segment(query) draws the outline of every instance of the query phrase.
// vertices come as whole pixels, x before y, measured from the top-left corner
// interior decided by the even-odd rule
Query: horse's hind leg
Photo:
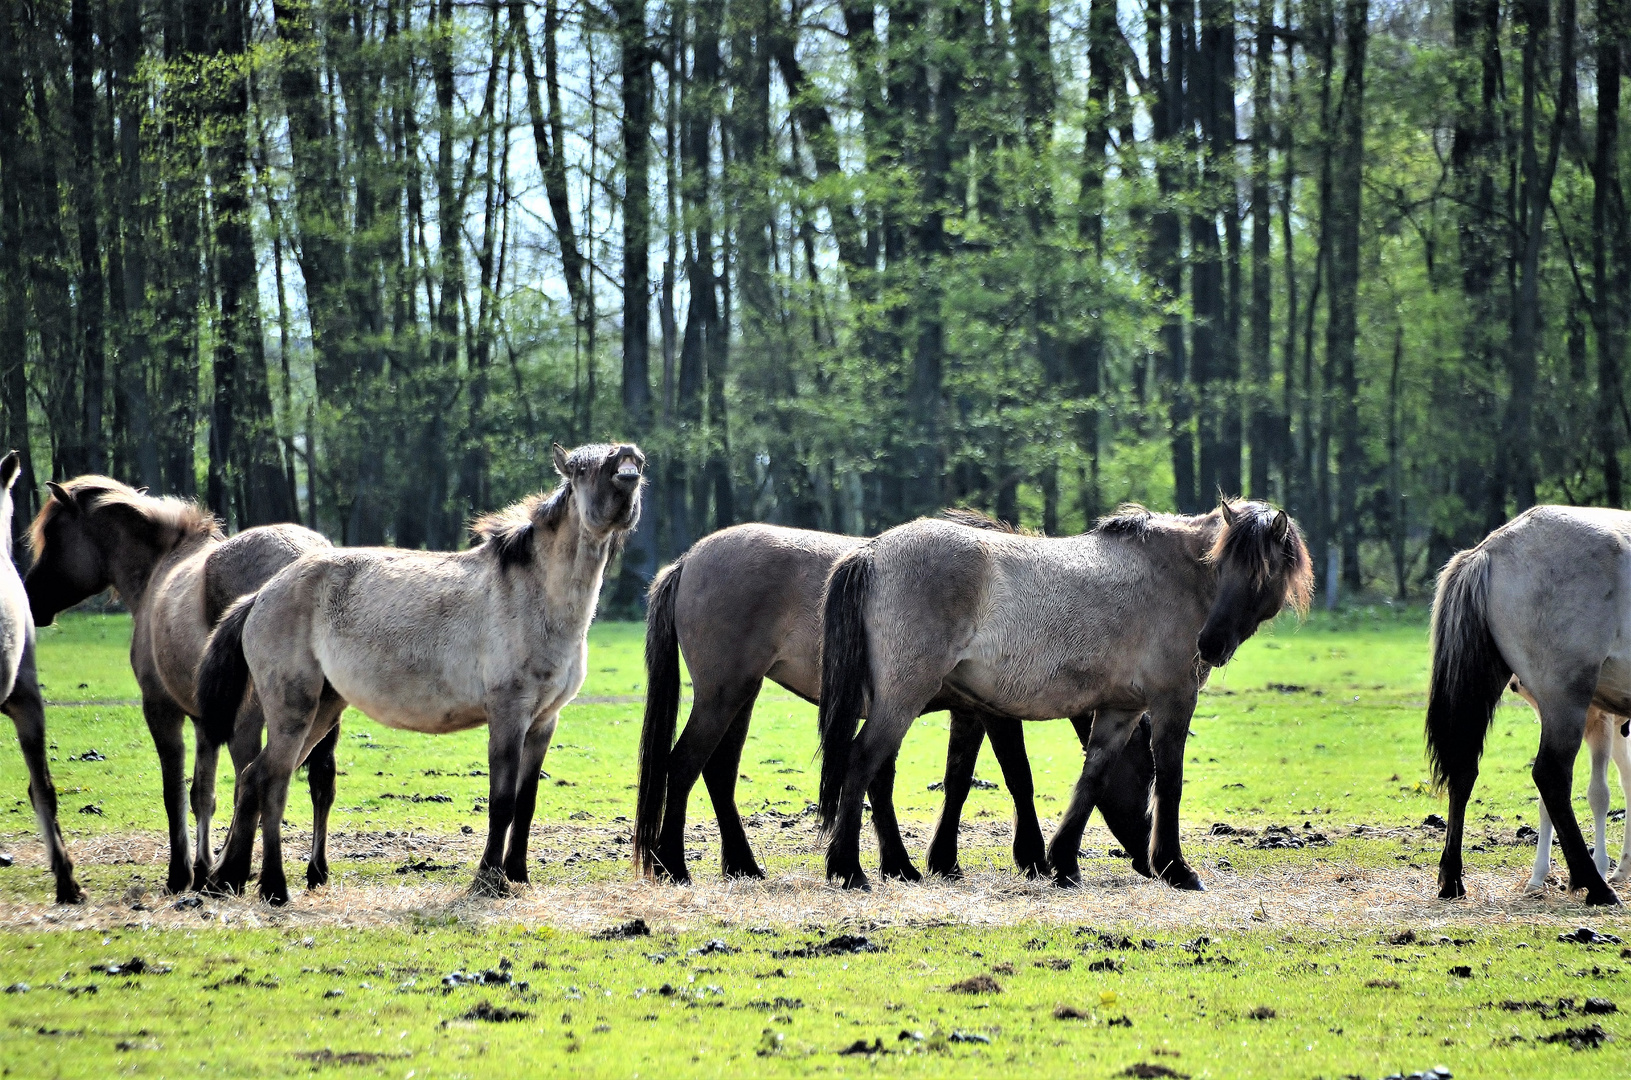
[[[143,700],[143,712],[159,758],[164,802],[167,818],[170,843],[170,858],[166,887],[169,892],[177,893],[187,890],[192,883],[187,822],[189,796],[185,776],[185,744],[183,736],[184,715],[179,706],[166,698],[145,694]]]
[[[698,687],[690,715],[671,752],[662,825],[653,860],[655,874],[677,883],[687,883],[690,879],[686,858],[684,834],[689,797],[694,786],[740,713],[751,716],[751,706],[763,680],[757,680],[734,691]],[[721,817],[722,841],[725,826]],[[748,846],[744,833],[741,844]],[[746,721],[741,734],[745,740]]]
[[[1607,849],[1607,814],[1609,806],[1609,791],[1607,781],[1607,771],[1609,756],[1609,720],[1606,714],[1594,708],[1589,711],[1584,736],[1590,755],[1590,769],[1587,792],[1588,804],[1593,816],[1594,834],[1593,858],[1600,874],[1607,878],[1609,864]]]
[[[319,726],[329,726],[328,732],[307,756],[308,784],[313,810],[311,850],[307,871],[307,889],[315,889],[327,885],[330,875],[326,855],[326,845],[329,815],[335,800],[337,768],[335,755],[340,734],[340,726],[336,717],[330,726],[325,724],[325,718],[319,715]]]
[[[1525,888],[1525,892],[1539,892],[1544,890],[1547,877],[1551,868],[1551,858],[1550,854],[1553,835],[1553,825],[1546,808],[1544,800],[1537,797],[1539,822],[1537,836],[1537,851],[1532,870],[1531,877]]]
[[[1571,804],[1572,775],[1598,673],[1593,669],[1557,689],[1530,686],[1541,706],[1542,728],[1540,744],[1532,771],[1534,782],[1546,804],[1561,845],[1569,874],[1569,889],[1585,888],[1587,904],[1618,904],[1617,896],[1604,881],[1586,845]],[[1458,843],[1466,800],[1452,788],[1449,824],[1455,835],[1446,839]]]
[[[984,718],[985,728],[994,754],[1014,803],[1013,857],[1020,870],[1030,879],[1045,878],[1049,872],[1045,845],[1034,803],[1034,782],[1025,746],[1022,721],[986,714]]]
[[[1102,792],[1114,762],[1121,754],[1141,714],[1135,710],[1101,709],[1094,715],[1071,718],[1086,747],[1083,769],[1073,792],[1072,799],[1049,845],[1047,853],[1055,883],[1063,888],[1080,885],[1079,853],[1081,840],[1089,817]]]
[[[525,885],[529,880],[527,859],[530,837],[530,825],[535,812],[540,770],[557,724],[558,713],[537,720],[528,730],[523,746],[514,814],[511,822],[503,864],[507,881]]]
[[[715,812],[720,834],[722,874],[728,878],[765,878],[765,873],[758,865],[741,820],[735,797],[741,757],[750,724],[753,706],[760,683],[755,683],[753,694],[740,707],[703,769],[703,777]]]
[[[945,772],[943,782],[943,804],[928,846],[925,866],[929,873],[959,879],[963,874],[958,861],[958,836],[961,813],[971,784],[981,746],[985,739],[988,723],[982,723],[981,717],[969,711],[955,708],[951,710]]]
[[[216,788],[219,753],[219,746],[212,744],[202,733],[200,721],[194,720],[195,756],[190,802],[195,821],[194,854],[191,881],[192,889],[201,889],[208,875],[212,854],[210,831],[216,804]]]
[[[1146,716],[1141,720],[1128,740],[1121,754],[1111,766],[1098,799],[1098,808],[1105,824],[1130,857],[1134,870],[1144,877],[1153,877],[1149,861],[1150,833],[1150,799],[1154,773],[1154,762],[1151,747],[1151,726]]]
[[[905,734],[939,686],[944,673],[927,669],[916,686],[902,685],[876,697],[870,714],[851,745],[848,768],[842,786],[826,862],[826,877],[841,879],[845,888],[868,888],[868,883],[859,861],[859,835],[862,824],[864,799],[881,773],[892,789],[894,760]],[[893,821],[892,795],[882,803]],[[899,866],[888,866],[886,870],[900,870]],[[874,800],[875,815],[880,803]]]
[[[42,839],[48,850],[57,903],[78,904],[86,900],[83,891],[74,879],[72,861],[68,854],[57,820],[57,798],[49,767],[45,739],[45,718],[43,701],[38,687],[31,646],[26,652],[11,696],[4,702],[3,711],[12,718],[29,775],[29,797],[39,826]]]
[[[903,841],[893,801],[897,755],[891,755],[876,772],[869,786],[868,794],[872,810],[873,822],[880,849],[880,873],[887,878],[912,882],[920,882],[923,876],[912,863]]]

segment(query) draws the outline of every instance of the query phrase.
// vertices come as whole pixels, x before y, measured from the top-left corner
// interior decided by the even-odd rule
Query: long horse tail
[[[824,831],[834,824],[849,765],[851,746],[871,688],[870,648],[865,620],[865,603],[873,580],[874,558],[870,543],[844,556],[835,565],[828,580],[824,601],[819,710],[820,761],[819,808]]]
[[[230,740],[251,674],[242,647],[243,630],[259,593],[244,596],[228,608],[210,636],[198,673],[197,695],[203,734],[210,744],[218,746]]]
[[[684,561],[683,555],[658,574],[650,588],[646,624],[645,662],[647,673],[646,703],[639,750],[638,783],[632,858],[637,871],[648,875],[654,868],[653,853],[659,839],[666,799],[668,770],[681,696],[681,678],[675,609]]]
[[[1490,632],[1487,611],[1490,564],[1488,551],[1482,546],[1455,554],[1439,576],[1432,613],[1431,647],[1432,663],[1425,726],[1427,753],[1435,785],[1441,788],[1452,783],[1466,783],[1470,774],[1475,774],[1495,707],[1512,672]]]

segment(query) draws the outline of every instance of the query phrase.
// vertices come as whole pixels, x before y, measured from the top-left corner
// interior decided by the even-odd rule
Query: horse
[[[172,894],[202,884],[210,863],[218,749],[197,738],[190,801],[196,820],[195,856],[189,855],[183,722],[201,717],[196,694],[196,669],[212,626],[232,600],[258,587],[300,554],[332,546],[321,534],[297,525],[281,524],[246,529],[228,540],[208,510],[188,500],[152,497],[107,476],[87,475],[48,485],[50,496],[33,521],[29,535],[34,561],[24,581],[36,625],[49,626],[58,613],[112,586],[134,618],[130,658],[141,696],[143,713],[159,758],[170,845],[166,887]],[[315,885],[327,881],[326,820],[334,798],[333,744],[314,757],[309,777],[314,813],[314,837],[307,879]],[[259,751],[261,717],[251,701],[230,748],[235,771],[240,772]]]
[[[347,703],[389,727],[440,735],[487,724],[490,788],[488,837],[472,890],[476,895],[506,895],[509,882],[527,882],[526,852],[540,769],[561,710],[576,695],[587,673],[587,638],[608,558],[638,521],[645,456],[633,444],[552,448],[560,486],[479,519],[472,526],[477,545],[458,553],[367,547],[311,552],[227,610],[211,637],[198,675],[205,736],[219,742],[231,734],[233,716],[252,682],[266,716],[267,746],[243,774],[228,840],[205,885],[212,892],[241,892],[248,879],[257,821],[264,832],[260,897],[278,905],[289,899],[281,858],[281,822],[290,776],[303,758],[330,733]]]
[[[1191,517],[1160,514],[1129,505],[1078,537],[1042,538],[973,530],[925,518],[897,527],[842,557],[832,569],[824,600],[820,733],[822,822],[830,837],[825,870],[846,887],[867,887],[858,848],[862,795],[928,701],[945,692],[1003,715],[1027,720],[1069,716],[1088,729],[1087,753],[1073,799],[1046,853],[1058,885],[1080,884],[1077,850],[1088,813],[1105,795],[1110,768],[1144,714],[1148,712],[1154,772],[1149,860],[1153,872],[1179,889],[1204,888],[1181,853],[1178,828],[1184,746],[1198,694],[1212,667],[1226,664],[1240,644],[1287,605],[1304,612],[1312,596],[1312,572],[1307,549],[1290,517],[1268,504],[1224,500],[1209,514]]]
[[[1592,852],[1599,872],[1606,875],[1608,870],[1607,816],[1610,799],[1606,767],[1611,757],[1617,768],[1627,805],[1631,805],[1631,720],[1613,715],[1594,705],[1587,712],[1584,740],[1591,753],[1591,774],[1587,790],[1594,821],[1596,842]],[[1550,851],[1554,827],[1543,800],[1539,802],[1539,823],[1536,858],[1526,892],[1543,892],[1551,866]],[[1631,881],[1631,831],[1628,831],[1615,874],[1606,880],[1612,885]],[[1521,696],[1540,714],[1535,699],[1514,676],[1508,688]]]
[[[707,786],[720,830],[722,871],[726,877],[764,878],[741,822],[734,796],[739,764],[756,698],[766,677],[812,703],[820,696],[821,595],[833,563],[866,542],[860,538],[765,524],[744,524],[709,535],[659,573],[650,588],[646,632],[647,698],[642,732],[633,855],[636,872],[688,882],[683,830],[690,793],[700,773]],[[1044,845],[1033,801],[1032,778],[1019,722],[942,695],[928,702],[924,711],[951,710],[943,807],[928,847],[927,871],[949,877],[960,876],[957,854],[958,821],[982,743],[987,735],[1015,804],[1014,858],[1029,877],[1048,874]],[[1101,809],[1113,833],[1146,877],[1148,790],[1152,771],[1147,742],[1117,759],[1117,774]],[[894,763],[891,758],[872,781],[870,795],[885,877],[920,880],[901,839],[892,801]],[[694,686],[693,707],[677,743],[673,737],[680,704],[680,655],[682,651]],[[986,529],[1012,529],[976,511],[953,510],[944,515],[959,524]]]
[[[1425,722],[1426,747],[1433,779],[1448,795],[1446,838],[1438,873],[1440,899],[1465,896],[1461,850],[1465,815],[1494,708],[1512,675],[1532,694],[1541,718],[1541,735],[1531,775],[1562,846],[1570,891],[1585,888],[1587,905],[1619,904],[1586,846],[1571,804],[1572,772],[1592,705],[1614,715],[1631,715],[1631,637],[1626,634],[1631,600],[1631,511],[1546,505],[1531,508],[1448,562],[1438,577],[1431,622],[1431,671]]]
[[[0,529],[5,558],[0,573],[0,709],[13,720],[30,779],[29,796],[48,854],[55,885],[57,904],[82,904],[86,897],[74,878],[73,869],[57,820],[56,792],[50,773],[46,749],[44,703],[39,687],[36,668],[36,629],[24,587],[12,558],[12,522],[14,510],[11,492],[20,470],[20,454],[13,449],[0,462]]]

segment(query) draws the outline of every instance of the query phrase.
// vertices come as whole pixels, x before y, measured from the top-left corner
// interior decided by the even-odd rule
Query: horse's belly
[[[342,672],[328,672],[328,678],[335,691],[353,707],[385,726],[431,734],[451,733],[478,726],[487,722],[486,709],[460,695],[449,693],[449,688],[432,679],[399,672],[392,678],[381,678],[377,672],[361,678]]]
[[[1080,715],[1094,708],[1092,689],[1096,682],[1086,674],[1062,673],[1055,668],[1013,660],[1000,664],[970,658],[959,664],[947,679],[948,684],[957,691],[1008,716],[1029,719],[1048,719]]]

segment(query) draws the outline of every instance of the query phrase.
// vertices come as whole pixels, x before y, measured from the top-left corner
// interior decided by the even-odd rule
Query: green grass
[[[1621,1015],[1510,1011],[1498,1003],[1605,997],[1631,1009],[1621,948],[1558,943],[1555,913],[1534,923],[1437,927],[1409,946],[1385,944],[1402,927],[1153,932],[1141,926],[1094,926],[1156,947],[1109,950],[1095,934],[1069,926],[724,926],[705,918],[683,933],[612,942],[538,926],[503,926],[457,905],[372,929],[228,927],[204,920],[194,929],[75,930],[71,911],[53,932],[0,931],[0,984],[29,983],[29,991],[0,996],[0,1076],[194,1073],[479,1076],[549,1072],[591,1076],[764,1074],[1115,1075],[1141,1061],[1193,1076],[1381,1076],[1448,1063],[1459,1076],[1539,1077],[1622,1072],[1631,1028]],[[1431,881],[1439,839],[1416,825],[1443,806],[1427,789],[1420,734],[1427,661],[1424,613],[1382,608],[1277,623],[1248,643],[1203,694],[1190,741],[1183,813],[1190,847],[1207,859],[1227,855],[1238,875],[1316,864],[1400,867]],[[158,778],[127,660],[129,621],[119,616],[68,616],[41,634],[40,667],[50,702],[49,730],[68,843],[162,833]],[[614,839],[631,812],[642,685],[640,626],[599,623],[591,634],[589,682],[563,716],[537,813],[541,826],[581,828],[587,859],[538,866],[534,880],[592,890],[630,874]],[[334,831],[359,834],[484,832],[485,732],[429,737],[386,729],[352,712],[346,715]],[[1496,717],[1474,806],[1469,867],[1518,873],[1534,852],[1511,838],[1535,813],[1527,767],[1539,731],[1531,710],[1512,697]],[[813,708],[775,687],[765,688],[744,756],[738,798],[743,809],[801,810],[815,795]],[[946,720],[942,714],[919,720],[903,747],[896,797],[909,828],[920,835],[937,812]],[[1081,761],[1069,724],[1026,725],[1044,820],[1061,811]],[[22,765],[12,741],[0,741],[0,850],[32,838]],[[1333,845],[1283,852],[1201,835],[1217,820],[1252,829],[1279,823],[1326,832]],[[162,865],[80,861],[81,881],[103,903],[162,881]],[[48,875],[22,865],[0,871],[0,905],[44,905],[50,895]],[[863,933],[883,951],[826,957],[776,956],[846,931]],[[403,883],[391,858],[337,863],[340,884]],[[1618,1040],[1581,1051],[1535,1039],[1597,1022]],[[767,844],[771,874],[820,865],[808,846]],[[965,818],[1006,820],[1009,798],[1003,789],[974,791]],[[511,984],[443,989],[448,972],[496,970],[507,960]],[[169,973],[109,976],[90,967],[136,956],[171,966]],[[1631,939],[1627,920],[1565,905],[1561,915]],[[530,1014],[511,1024],[462,1019],[480,1001]],[[950,984],[995,969],[1001,994],[952,994]],[[964,864],[1007,866],[1000,843],[972,849]],[[448,885],[468,880],[468,862],[425,876]],[[690,813],[712,833],[712,816],[699,785]],[[290,800],[292,827],[310,826],[300,793]],[[1396,830],[1383,839],[1350,836],[1356,824]],[[839,1055],[859,1039],[889,1053]],[[716,937],[734,951],[691,955]],[[990,1043],[947,1041],[953,1033],[986,1036]],[[1584,810],[1584,755],[1575,785]],[[1108,955],[1121,970],[1089,970]],[[1060,1004],[1086,1018],[1055,1019]],[[988,757],[979,774],[999,779]]]

